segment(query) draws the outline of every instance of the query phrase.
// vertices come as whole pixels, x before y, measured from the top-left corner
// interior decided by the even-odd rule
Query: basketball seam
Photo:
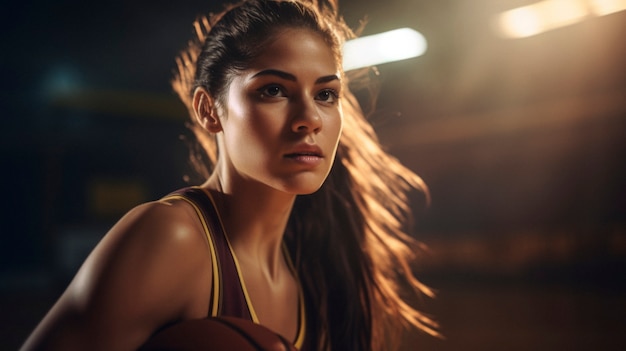
[[[225,325],[229,327],[238,333],[242,336],[254,347],[259,351],[263,351],[265,349],[260,345],[256,342],[256,341],[237,325],[229,321],[227,321],[223,319],[216,319],[214,320]]]
[[[292,349],[291,344],[288,340],[281,335],[280,334],[276,334],[279,338],[283,344],[284,347],[286,351],[288,351]]]

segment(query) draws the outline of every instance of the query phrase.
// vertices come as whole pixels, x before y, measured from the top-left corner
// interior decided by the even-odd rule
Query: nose
[[[302,133],[307,134],[311,133],[318,134],[322,127],[322,119],[315,103],[303,101],[296,104],[292,120],[292,131],[296,133]]]

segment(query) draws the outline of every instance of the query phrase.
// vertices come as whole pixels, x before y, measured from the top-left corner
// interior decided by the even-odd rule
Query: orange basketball
[[[268,351],[298,351],[293,345],[278,334],[265,327],[248,320],[230,317],[219,317],[199,320],[191,320],[178,323],[159,331],[148,340],[138,351]]]

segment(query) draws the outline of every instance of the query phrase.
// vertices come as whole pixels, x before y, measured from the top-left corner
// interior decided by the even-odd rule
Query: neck
[[[281,192],[259,183],[247,181],[240,179],[224,179],[216,171],[204,186],[211,191],[230,242],[239,260],[247,262],[262,268],[271,280],[276,278],[282,259],[282,240],[296,195]]]

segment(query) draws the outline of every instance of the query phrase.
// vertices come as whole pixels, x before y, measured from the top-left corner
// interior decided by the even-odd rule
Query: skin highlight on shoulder
[[[120,350],[137,348],[155,331],[169,324],[188,319],[205,318],[208,312],[208,298],[211,287],[211,262],[206,250],[206,241],[190,206],[181,201],[157,201],[138,206],[121,219],[105,236],[92,252],[57,303],[35,331],[25,345],[27,350],[29,343],[47,345],[49,349],[78,350],[85,349]],[[99,340],[97,345],[93,345],[93,340]]]

